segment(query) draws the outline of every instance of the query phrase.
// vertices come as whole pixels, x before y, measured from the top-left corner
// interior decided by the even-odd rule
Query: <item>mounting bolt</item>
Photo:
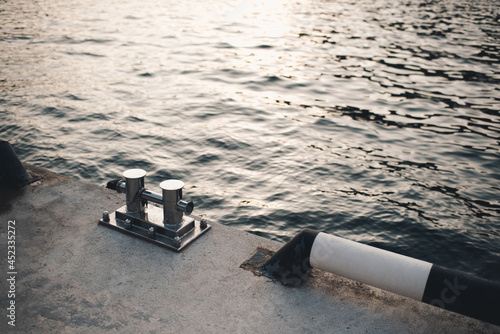
[[[176,236],[173,240],[174,245],[175,247],[179,247],[181,244],[181,240],[179,236]]]
[[[104,222],[109,222],[109,220],[110,220],[108,211],[104,211],[103,213],[103,217],[102,218]]]
[[[148,236],[152,238],[155,236],[155,231],[154,227],[150,227],[148,230]]]
[[[132,224],[130,219],[126,219],[124,223],[125,228],[128,230],[130,230],[132,228]]]
[[[207,228],[207,220],[206,218],[202,218],[200,222],[200,227],[203,229]]]

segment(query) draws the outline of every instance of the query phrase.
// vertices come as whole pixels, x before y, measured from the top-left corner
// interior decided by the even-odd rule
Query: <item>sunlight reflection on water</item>
[[[148,184],[154,191],[164,178],[182,178],[186,184],[186,196],[196,202],[196,213],[273,239],[285,240],[304,227],[311,227],[454,268],[472,271],[484,277],[499,278],[500,159],[499,154],[500,129],[498,1],[459,2],[453,1],[239,1],[99,1],[73,1],[7,2],[0,4],[4,21],[0,34],[2,49],[0,71],[1,135],[12,143],[24,160],[93,182],[104,183],[130,167],[148,170]]]

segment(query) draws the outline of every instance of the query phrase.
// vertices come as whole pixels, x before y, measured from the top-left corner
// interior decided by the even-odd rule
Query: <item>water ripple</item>
[[[102,184],[131,167],[148,170],[148,185],[154,192],[165,178],[182,178],[186,183],[186,197],[195,201],[197,213],[269,238],[284,241],[307,226],[496,280],[500,279],[499,185],[500,177],[500,70],[499,0],[462,1],[406,0],[272,1],[247,1],[238,6],[223,2],[152,0],[150,7],[137,0],[124,2],[42,0],[35,2],[1,2],[0,52],[0,136],[10,141],[23,159],[60,172]]]

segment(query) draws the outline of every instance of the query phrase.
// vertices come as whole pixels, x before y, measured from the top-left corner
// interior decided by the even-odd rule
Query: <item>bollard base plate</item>
[[[104,220],[102,217],[99,221],[99,224],[148,241],[178,252],[183,249],[211,228],[211,224],[207,224],[202,228],[200,221],[188,216],[184,216],[182,224],[179,226],[163,225],[163,209],[155,206],[150,206],[147,212],[141,216],[133,213],[127,212],[125,205],[113,213],[109,213],[109,219]],[[152,227],[154,232],[149,231]],[[130,219],[130,223],[125,222]]]

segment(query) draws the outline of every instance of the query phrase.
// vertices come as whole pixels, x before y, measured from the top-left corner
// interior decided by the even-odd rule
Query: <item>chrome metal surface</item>
[[[145,210],[145,204],[141,197],[141,193],[144,189],[144,179],[147,173],[141,169],[129,169],[122,174],[125,179],[126,185],[126,200],[127,210],[132,213],[139,214],[139,215],[144,214]]]
[[[126,193],[126,205],[120,208],[113,214],[104,211],[100,224],[137,236],[178,251],[183,248],[202,234],[211,228],[205,219],[198,221],[189,216],[193,211],[194,202],[182,200],[182,190],[184,183],[179,180],[168,180],[161,183],[162,195],[146,190],[144,186],[145,171],[141,169],[130,169],[123,173],[124,181],[116,182],[116,190],[120,193]],[[162,205],[164,207],[147,206],[148,201]]]
[[[120,182],[119,180],[116,186],[116,189],[118,193],[126,193],[126,182],[122,180]]]
[[[140,194],[141,199],[144,201],[149,202],[153,202],[162,205],[163,203],[162,195],[145,189],[144,188]],[[117,184],[117,189],[116,187],[117,192],[122,193],[126,193],[127,189],[126,182],[124,181],[119,181]]]
[[[177,209],[180,211],[189,215],[191,214],[194,208],[194,203],[190,201],[188,201],[180,200],[177,204]]]
[[[161,205],[162,203],[163,205],[163,200],[162,195],[152,192],[148,190],[144,190],[141,194],[141,197],[143,200],[153,202]]]
[[[162,189],[163,199],[164,223],[166,225],[181,225],[183,216],[183,211],[179,210],[179,205],[178,205],[182,198],[182,189],[184,186],[184,182],[177,180],[167,180],[160,183],[160,188]]]
[[[128,230],[130,230],[132,228],[132,224],[130,219],[126,219],[124,222],[124,228]]]
[[[163,212],[162,208],[152,206],[148,207],[147,215],[148,219],[141,218],[133,215],[127,211],[125,205],[114,212],[109,214],[110,221],[99,220],[99,224],[106,226],[119,231],[154,243],[172,250],[179,251],[183,249],[200,236],[211,229],[211,225],[207,224],[203,228],[200,220],[194,217],[188,216],[184,217],[184,221],[181,225],[179,229],[172,229],[164,226],[163,221]],[[154,227],[154,235],[151,236],[150,229]]]
[[[180,246],[181,242],[181,240],[178,236],[174,238],[174,246],[176,246],[176,247]]]
[[[200,226],[201,228],[205,228],[207,225],[207,220],[206,218],[202,218],[200,222]]]

